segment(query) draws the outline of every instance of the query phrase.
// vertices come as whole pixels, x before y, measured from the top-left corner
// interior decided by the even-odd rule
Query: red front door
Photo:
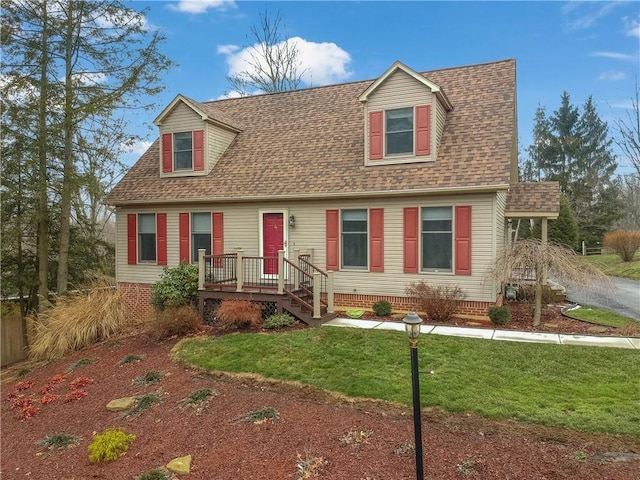
[[[284,234],[283,213],[265,213],[263,216],[263,256],[265,256],[263,273],[266,275],[278,275],[278,251],[284,249]]]

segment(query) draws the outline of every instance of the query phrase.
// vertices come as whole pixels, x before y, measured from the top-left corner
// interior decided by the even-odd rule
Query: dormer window
[[[413,108],[401,108],[403,109],[386,110],[386,126],[385,133],[386,155],[403,154],[413,154]]]
[[[193,170],[193,137],[192,132],[173,133],[174,149],[173,155],[174,171],[181,170]]]
[[[195,130],[193,131],[166,133],[162,133],[162,173],[179,173],[204,170],[204,130]]]

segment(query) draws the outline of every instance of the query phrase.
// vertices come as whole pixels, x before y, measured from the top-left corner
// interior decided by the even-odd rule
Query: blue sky
[[[538,105],[544,106],[549,114],[558,108],[563,90],[569,92],[573,104],[581,107],[588,96],[592,95],[601,118],[608,123],[611,133],[615,132],[615,118],[627,118],[636,86],[640,81],[640,2],[439,2],[423,1],[401,2],[363,1],[295,2],[204,0],[188,1],[135,1],[128,4],[137,10],[147,7],[146,20],[150,28],[160,28],[168,38],[162,48],[164,53],[178,64],[164,79],[166,90],[154,100],[156,109],[137,116],[135,130],[152,140],[158,135],[152,120],[179,93],[200,101],[215,100],[230,92],[226,76],[241,64],[244,48],[250,46],[249,30],[264,9],[281,14],[287,34],[295,39],[306,74],[307,85],[314,86],[377,78],[397,59],[417,71],[424,71],[515,58],[517,63],[518,118],[521,155],[530,143],[534,114]],[[628,162],[619,157],[620,173],[630,172]],[[129,164],[142,153],[144,145],[125,159]]]

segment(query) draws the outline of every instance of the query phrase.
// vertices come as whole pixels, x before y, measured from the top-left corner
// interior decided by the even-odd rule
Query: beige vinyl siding
[[[178,265],[179,246],[178,213],[183,212],[212,211],[224,213],[224,251],[230,253],[242,248],[247,256],[259,255],[259,211],[284,211],[296,217],[295,227],[288,229],[288,257],[292,257],[295,249],[313,251],[313,263],[322,269],[326,269],[326,210],[350,208],[384,208],[384,272],[376,273],[359,270],[343,270],[334,273],[335,292],[380,295],[402,296],[408,282],[423,280],[437,284],[457,284],[467,292],[466,300],[495,301],[495,286],[489,275],[494,259],[496,228],[494,213],[494,194],[462,196],[434,196],[417,199],[377,199],[345,201],[328,201],[280,202],[258,206],[236,204],[206,205],[151,209],[117,210],[117,277],[119,282],[131,282],[154,283],[162,271],[162,267],[142,264],[127,265],[126,213],[167,212],[168,266]],[[472,205],[472,276],[457,276],[452,273],[429,273],[407,274],[403,272],[403,207],[453,206],[457,205]]]
[[[209,173],[235,138],[236,134],[215,125],[208,124],[205,131],[206,135],[206,142],[205,171]]]
[[[430,105],[432,113],[437,115],[437,102],[436,98],[425,85],[399,69],[383,82],[368,99],[365,110],[365,164],[372,165],[378,165],[387,162],[393,163],[422,162],[434,159],[433,150],[431,155],[427,156],[416,157],[411,155],[386,157],[381,160],[369,161],[369,112],[426,105]],[[437,145],[436,134],[437,129],[431,128],[431,146]]]
[[[195,112],[189,107],[180,101],[166,118],[162,122],[161,133],[173,133],[200,130],[204,129],[204,123],[200,115]]]
[[[432,139],[436,138],[435,141],[432,154],[433,158],[437,160],[437,155],[441,141],[442,136],[444,131],[446,119],[446,110],[439,102],[435,102],[436,104],[435,134],[432,134]]]

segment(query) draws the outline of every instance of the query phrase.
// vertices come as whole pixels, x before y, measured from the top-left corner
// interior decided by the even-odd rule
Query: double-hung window
[[[342,268],[367,268],[368,260],[368,230],[367,209],[354,209],[352,210],[342,210],[341,215],[342,226],[341,233]]]
[[[173,134],[174,145],[173,149],[174,157],[174,171],[181,170],[189,170],[193,169],[193,139],[192,132],[182,132]]]
[[[429,207],[427,208],[422,208],[421,217],[422,257],[422,271],[452,271],[453,255],[452,207]]]
[[[413,154],[414,118],[413,107],[389,110],[385,111],[385,119],[386,123],[385,134],[386,155],[405,154]]]
[[[156,216],[153,212],[146,214],[138,214],[138,262],[155,262],[157,253],[156,250]]]
[[[191,258],[193,263],[198,263],[198,249],[205,249],[205,254],[210,256],[212,247],[211,222],[212,218],[211,213],[205,212],[203,213],[192,213],[191,224],[191,241],[192,249]]]

